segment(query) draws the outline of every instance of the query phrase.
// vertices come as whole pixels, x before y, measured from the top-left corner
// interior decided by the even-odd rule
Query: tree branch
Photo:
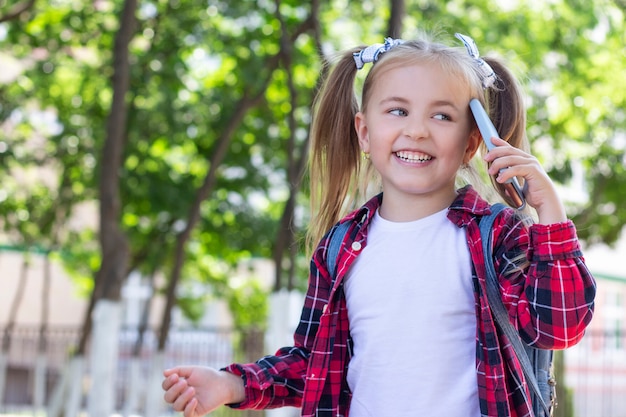
[[[17,5],[5,15],[0,17],[0,23],[6,22],[12,20],[19,18],[20,15],[33,7],[35,0],[27,0]]]

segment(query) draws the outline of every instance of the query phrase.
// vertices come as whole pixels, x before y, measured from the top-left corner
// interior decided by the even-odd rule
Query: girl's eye
[[[398,116],[407,116],[408,114],[408,112],[403,109],[397,108],[398,109],[393,109],[389,111],[390,114]]]
[[[445,114],[437,114],[432,117],[438,120],[444,120],[448,121],[451,120],[451,117]]]

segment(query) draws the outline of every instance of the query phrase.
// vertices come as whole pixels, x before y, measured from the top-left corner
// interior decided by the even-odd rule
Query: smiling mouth
[[[403,161],[413,163],[424,163],[429,161],[433,159],[433,157],[429,155],[423,153],[404,151],[394,153],[398,158]]]

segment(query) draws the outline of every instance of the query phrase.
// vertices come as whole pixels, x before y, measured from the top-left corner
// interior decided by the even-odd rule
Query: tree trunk
[[[0,393],[0,408],[4,408],[4,393],[6,389],[6,378],[8,370],[8,353],[3,350],[0,353],[0,390],[2,390]]]
[[[394,38],[401,38],[403,30],[403,20],[405,16],[405,0],[390,0],[390,15],[388,25],[387,36]]]
[[[108,417],[113,413],[115,401],[115,382],[118,354],[118,338],[120,325],[121,289],[128,272],[129,258],[129,249],[127,238],[120,226],[122,207],[120,193],[119,172],[123,164],[123,151],[126,139],[127,105],[126,97],[130,84],[129,45],[135,33],[137,0],[125,0],[120,20],[120,27],[116,35],[113,54],[113,77],[112,82],[113,96],[110,113],[107,122],[107,136],[105,140],[101,161],[101,173],[99,186],[100,212],[100,232],[99,237],[102,254],[101,265],[96,278],[101,292],[94,305],[93,316],[93,337],[90,372],[92,377],[89,397],[88,408],[90,417]]]
[[[130,386],[127,393],[124,416],[138,415],[141,408],[141,398],[146,396],[146,387],[144,383],[145,377],[142,372],[141,367],[142,358],[141,355],[145,334],[148,329],[149,319],[153,297],[151,296],[146,301],[143,307],[142,315],[137,330],[137,339],[133,347],[129,376]],[[154,270],[150,276],[150,292],[153,296],[155,292],[155,274]]]
[[[290,135],[287,142],[287,150],[288,160],[286,170],[290,192],[283,211],[273,249],[273,258],[275,265],[275,274],[274,293],[284,288],[290,291],[295,287],[295,270],[297,253],[296,238],[297,228],[294,222],[297,195],[300,189],[307,165],[310,135],[308,135],[301,145],[297,148],[295,134],[297,127],[294,113],[291,112],[288,120]],[[287,74],[287,83],[289,90],[291,108],[295,109],[298,105],[298,97],[293,78],[292,61],[292,42],[289,38],[287,29],[280,13],[280,7],[277,7],[277,18],[281,23],[282,33],[280,57]],[[319,47],[317,52],[322,53],[318,15],[319,9],[319,2],[314,0],[311,4],[311,14],[309,20],[309,24],[312,29],[314,38]],[[286,284],[283,279],[283,262],[287,256],[288,262],[288,274]],[[318,81],[318,86],[321,85],[329,66],[324,66]],[[315,92],[311,92],[310,105],[312,108]]]
[[[70,358],[69,362],[64,368],[60,381],[56,384],[55,389],[48,405],[47,414],[48,417],[60,417],[64,415],[67,417],[79,416],[82,400],[82,383],[84,364],[84,360],[82,356],[77,355]]]
[[[83,379],[85,364],[84,357],[73,357],[69,365],[68,376],[69,380],[66,392],[68,396],[67,403],[62,405],[65,411],[64,416],[67,417],[78,417],[81,413],[83,394],[83,387],[82,383]]]
[[[18,19],[22,14],[26,12],[34,6],[35,0],[26,0],[13,6],[13,8],[5,14],[0,16],[0,23],[6,22],[12,20]]]
[[[4,330],[0,355],[0,406],[4,406],[4,397],[6,382],[6,378],[8,370],[8,362],[12,339],[12,333],[14,329],[21,303],[22,303],[28,278],[28,272],[30,263],[29,259],[29,255],[25,253],[22,262],[18,284],[18,287],[12,301],[6,326]]]
[[[158,351],[151,357],[152,364],[148,378],[148,383],[146,389],[146,406],[145,417],[156,417],[163,415],[162,411],[165,405],[161,385],[163,378],[163,369],[165,369],[165,351]]]
[[[180,274],[184,260],[184,249],[194,227],[199,219],[201,203],[211,194],[217,178],[217,172],[227,153],[232,137],[242,122],[244,117],[249,110],[261,102],[275,71],[279,66],[285,48],[289,48],[296,40],[298,36],[313,27],[316,34],[319,34],[319,25],[318,18],[319,0],[312,0],[311,5],[311,17],[300,25],[287,40],[281,43],[281,49],[278,53],[267,60],[264,71],[267,75],[258,85],[247,89],[237,105],[225,129],[219,136],[209,165],[210,167],[202,185],[198,190],[195,200],[190,208],[186,227],[177,238],[174,254],[174,264],[166,292],[166,303],[160,329],[158,347],[159,353],[164,351],[171,322],[172,309],[176,301],[175,293],[180,278]],[[278,12],[281,7],[277,7]]]
[[[43,354],[39,352],[36,359],[33,382],[33,416],[38,415],[39,411],[43,409],[45,402],[46,379],[47,369],[47,358],[44,352]]]
[[[90,351],[90,373],[91,387],[88,400],[88,416],[96,416],[107,417],[113,414],[115,403],[115,382],[118,358],[118,337],[120,326],[121,302],[105,299],[100,299],[97,304],[93,316],[94,327],[93,342]]]
[[[244,362],[248,363],[256,361],[263,356],[265,352],[264,341],[264,331],[256,327],[254,328],[250,328],[242,331],[242,349],[244,353]],[[243,417],[260,417],[264,415],[264,410],[242,410]]]
[[[41,297],[41,306],[40,327],[38,335],[38,351],[34,379],[33,407],[35,413],[42,409],[45,403],[47,364],[47,341],[46,337],[48,325],[49,310],[51,271],[51,265],[49,253],[46,253],[44,264],[43,283]]]
[[[200,218],[200,209],[202,202],[211,194],[217,179],[217,171],[225,157],[233,135],[242,122],[248,110],[258,104],[263,98],[266,89],[271,77],[267,78],[263,87],[254,97],[246,93],[240,101],[224,132],[220,135],[209,166],[209,170],[190,208],[185,229],[177,237],[174,252],[174,262],[166,293],[166,303],[161,324],[158,345],[158,352],[164,352],[170,327],[172,310],[176,301],[176,289],[179,281],[184,260],[185,247],[193,230]]]

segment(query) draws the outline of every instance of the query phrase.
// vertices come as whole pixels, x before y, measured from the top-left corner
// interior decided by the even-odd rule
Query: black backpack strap
[[[486,282],[487,296],[491,311],[498,326],[510,342],[517,357],[521,365],[527,383],[531,389],[535,399],[540,402],[541,407],[544,411],[546,417],[551,415],[550,409],[542,395],[532,365],[523,345],[518,333],[510,322],[506,309],[502,301],[497,277],[493,261],[492,242],[492,229],[493,223],[498,214],[506,207],[502,204],[498,203],[491,207],[492,213],[481,218],[479,225],[486,271]]]

